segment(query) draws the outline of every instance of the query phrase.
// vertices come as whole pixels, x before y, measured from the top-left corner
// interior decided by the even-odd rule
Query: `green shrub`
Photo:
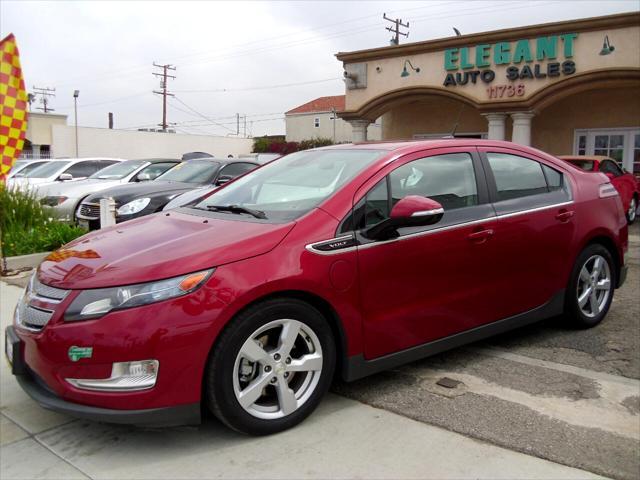
[[[9,189],[0,183],[0,226],[2,249],[2,254],[6,257],[54,250],[87,232],[84,229],[56,221],[51,219],[52,213],[40,204],[33,193],[14,189]]]

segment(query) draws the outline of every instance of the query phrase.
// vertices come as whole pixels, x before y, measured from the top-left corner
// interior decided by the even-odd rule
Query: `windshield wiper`
[[[266,219],[267,217],[263,211],[251,209],[237,205],[207,205],[206,208],[210,211],[227,211],[233,213],[244,213],[249,214],[257,218],[262,219]]]

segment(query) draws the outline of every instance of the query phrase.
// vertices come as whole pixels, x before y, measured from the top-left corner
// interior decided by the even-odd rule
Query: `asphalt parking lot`
[[[555,319],[349,384],[337,383],[319,410],[298,428],[267,438],[249,438],[232,433],[210,418],[199,428],[149,429],[99,424],[70,418],[41,409],[19,389],[2,354],[0,370],[0,478],[304,478],[594,478],[601,476],[625,479],[638,478],[640,471],[640,227],[636,225],[631,234],[631,267],[626,285],[617,291],[612,308],[605,322],[595,329],[580,331],[566,329]],[[2,330],[11,320],[11,313],[20,289],[2,282]],[[453,389],[437,385],[445,377],[453,380]]]

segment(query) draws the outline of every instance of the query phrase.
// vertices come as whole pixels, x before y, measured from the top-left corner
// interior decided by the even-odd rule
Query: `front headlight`
[[[65,312],[65,321],[74,321],[98,318],[111,311],[135,307],[165,300],[182,296],[192,292],[199,288],[211,275],[215,269],[210,269],[169,279],[140,284],[100,289],[84,290],[77,296]]]
[[[63,196],[48,196],[41,199],[40,202],[43,205],[53,207],[57,206],[65,202],[68,198],[69,197]]]
[[[149,205],[151,198],[144,197],[146,198],[140,198],[132,201],[123,205],[117,209],[118,215],[128,215],[135,214],[141,211]]]

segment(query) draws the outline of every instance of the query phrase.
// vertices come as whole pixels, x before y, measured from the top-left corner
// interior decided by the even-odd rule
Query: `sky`
[[[640,10],[640,0],[531,0],[331,1],[89,1],[46,1],[0,0],[0,39],[13,32],[17,40],[27,91],[32,92],[34,87],[56,88],[49,105],[56,113],[69,115],[68,123],[73,124],[73,91],[78,89],[78,125],[107,128],[109,111],[114,113],[115,129],[157,128],[162,119],[162,98],[152,92],[159,89],[159,78],[152,75],[154,63],[175,65],[174,78],[168,81],[169,91],[176,95],[168,99],[168,120],[180,133],[227,135],[237,135],[236,113],[241,115],[239,135],[246,135],[285,134],[284,112],[320,96],[344,94],[341,63],[333,56],[338,52],[387,46],[391,36],[382,17],[383,13],[410,23],[408,38],[402,37],[401,44],[453,36],[453,26],[465,34],[520,26]]]

